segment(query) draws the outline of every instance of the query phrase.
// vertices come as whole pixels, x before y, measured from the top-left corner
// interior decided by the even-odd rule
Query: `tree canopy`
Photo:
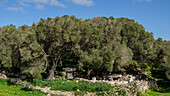
[[[153,33],[146,32],[144,27],[133,20],[127,18],[99,17],[99,16],[85,20],[76,18],[77,17],[65,15],[61,17],[58,16],[54,18],[41,19],[37,24],[33,23],[32,26],[23,25],[17,28],[13,25],[6,26],[0,27],[0,69],[6,69],[11,72],[17,73],[30,74],[36,78],[42,78],[41,74],[46,74],[50,80],[52,77],[53,79],[57,66],[70,66],[74,65],[78,68],[82,68],[86,70],[87,76],[97,75],[104,76],[110,73],[117,72],[125,72],[127,66],[134,64],[141,68],[151,67],[151,71],[157,68],[163,68],[168,79],[170,79],[170,48],[170,41],[164,41],[159,37],[156,41],[153,37]]]

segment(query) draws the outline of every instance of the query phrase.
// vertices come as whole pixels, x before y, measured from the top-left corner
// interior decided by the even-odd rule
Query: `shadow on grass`
[[[161,91],[157,91],[157,92],[166,93],[170,93],[170,80],[161,80],[157,82],[158,86],[162,89]]]
[[[9,80],[7,80],[7,85],[17,85]]]
[[[21,88],[21,90],[26,91],[33,91],[33,89],[31,88],[23,87],[25,88]]]

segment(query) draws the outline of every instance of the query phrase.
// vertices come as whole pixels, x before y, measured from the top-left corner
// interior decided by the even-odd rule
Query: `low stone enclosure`
[[[157,86],[157,84],[155,80],[140,80],[136,79],[139,78],[131,75],[127,75],[125,76],[118,76],[119,79],[115,80],[110,80],[112,81],[106,80],[95,80],[97,79],[93,77],[92,80],[85,79],[81,78],[76,78],[77,80],[81,80],[89,82],[91,82],[95,83],[95,82],[99,83],[103,83],[110,84],[112,86],[119,86],[115,88],[117,89],[114,89],[114,91],[125,90],[127,95],[130,96],[136,96],[138,92],[142,92],[141,91],[145,92],[145,90],[153,87]]]
[[[146,89],[151,88],[155,86],[157,86],[156,81],[152,80],[135,80],[137,79],[133,76],[131,75],[128,75],[124,76],[119,76],[119,79],[115,80],[110,80],[112,81],[106,80],[96,80],[96,78],[94,77],[90,80],[82,78],[75,78],[76,80],[76,82],[83,81],[94,83],[103,83],[110,84],[112,86],[118,86],[113,88],[113,95],[117,95],[117,92],[121,90],[124,90],[125,91],[127,96],[136,96],[138,92],[142,92],[141,91],[145,92]],[[24,85],[26,87],[31,88],[42,91],[43,92],[48,93],[48,96],[51,94],[63,95],[68,96],[74,96],[75,94],[75,92],[71,91],[64,92],[55,90],[50,90],[50,87],[40,88],[42,87],[37,86],[33,86],[30,82],[22,81],[21,79],[13,78],[7,78],[6,74],[0,73],[0,79],[9,79],[11,82]],[[83,96],[96,96],[96,93],[94,92],[85,92],[87,93]],[[107,96],[107,91],[105,95]]]

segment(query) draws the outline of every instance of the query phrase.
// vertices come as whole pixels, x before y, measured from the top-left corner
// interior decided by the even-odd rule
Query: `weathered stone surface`
[[[1,74],[0,77],[2,79],[8,79],[6,75],[5,74]]]
[[[93,82],[96,82],[96,77],[92,77]]]
[[[118,80],[122,81],[126,81],[131,82],[135,80],[136,79],[135,76],[130,75],[126,75],[126,76],[119,77],[121,78]]]
[[[66,76],[66,72],[61,72],[62,77],[63,76]]]
[[[116,78],[119,78],[123,76],[120,74],[111,74],[113,75],[109,75],[108,78],[114,78],[112,79]]]
[[[156,86],[156,82],[154,81],[138,80],[134,80],[136,79],[135,76],[129,75],[125,75],[127,76],[123,76],[117,80],[112,81],[104,80],[96,80],[95,82],[100,83],[104,83],[109,84],[113,86],[117,86],[122,85],[119,89],[118,87],[119,90],[117,90],[118,91],[122,90],[121,89],[126,91],[127,95],[128,96],[136,96],[137,94],[137,92],[143,91],[144,93],[146,89],[151,88],[155,86]],[[77,78],[75,79],[82,80],[88,82],[92,82],[94,83],[94,80],[90,80],[82,78]],[[135,90],[130,90],[130,89],[134,89]],[[116,90],[117,89],[113,89],[115,90],[116,93]],[[137,86],[134,86],[135,85]]]
[[[72,72],[76,71],[77,68],[71,68],[67,67],[69,68],[64,68],[62,69],[66,72]]]
[[[73,73],[69,72],[67,72],[67,79],[73,79]]]

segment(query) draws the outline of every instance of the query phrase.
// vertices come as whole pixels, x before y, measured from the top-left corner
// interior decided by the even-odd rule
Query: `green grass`
[[[165,91],[165,93],[152,90],[153,89],[147,89],[145,93],[140,93],[139,96],[170,96],[170,93],[168,92],[166,93]]]
[[[27,88],[22,85],[18,84],[14,84],[2,79],[0,79],[0,96],[45,96],[48,94],[38,91],[39,90],[30,89],[32,88]],[[53,96],[55,96],[54,94]]]
[[[159,86],[146,90],[145,94],[143,93],[142,93],[138,96],[170,96],[170,81],[162,79],[160,79],[157,81],[158,85]]]
[[[150,96],[170,96],[170,93],[164,93],[152,91],[148,93],[146,93]]]
[[[96,92],[109,91],[113,91],[113,87],[111,85],[102,83],[91,83],[83,81],[79,81],[77,84],[76,80],[68,80],[70,81],[64,80],[40,80],[34,79],[33,81],[33,85],[44,87],[46,86],[51,87],[51,90],[55,90],[66,91],[77,91],[79,89],[81,91],[92,92]]]

